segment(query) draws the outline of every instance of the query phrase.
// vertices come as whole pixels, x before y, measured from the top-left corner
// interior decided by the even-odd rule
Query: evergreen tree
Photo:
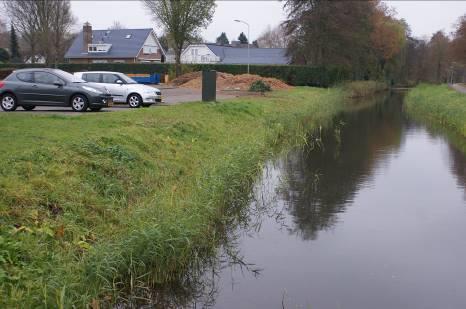
[[[21,62],[21,56],[19,50],[18,40],[15,29],[12,24],[10,30],[10,47],[11,61],[14,62]]]
[[[248,39],[242,31],[240,35],[239,34],[238,40],[239,40],[241,44],[248,44]]]
[[[0,48],[0,63],[3,63],[8,62],[9,58],[10,60],[10,56],[8,52],[8,51],[3,48]]]
[[[216,43],[219,45],[227,45],[229,44],[229,40],[225,32],[222,32],[220,36],[218,38],[217,36]]]

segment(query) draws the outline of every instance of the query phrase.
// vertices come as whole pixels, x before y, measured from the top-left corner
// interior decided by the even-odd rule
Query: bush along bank
[[[1,115],[0,158],[0,262],[0,307],[83,307],[98,299],[112,302],[120,289],[131,286],[137,280],[150,286],[173,281],[193,260],[214,249],[218,236],[215,227],[222,220],[228,205],[237,205],[249,197],[249,190],[263,162],[276,150],[306,142],[309,130],[325,123],[344,108],[341,89],[298,88],[290,91],[274,92],[264,97],[243,98],[216,104],[196,103],[118,113],[86,114],[78,117],[15,114]]]
[[[466,137],[466,95],[449,88],[447,85],[431,85],[423,84],[409,91],[405,101],[408,114],[414,118],[449,128],[464,137]]]
[[[355,82],[350,82],[343,85],[345,91],[346,97],[351,98],[360,98],[369,97],[388,90],[388,86],[386,83],[378,81],[353,81]]]

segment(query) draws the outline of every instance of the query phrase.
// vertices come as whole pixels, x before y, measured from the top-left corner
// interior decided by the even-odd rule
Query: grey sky
[[[202,31],[202,35],[208,41],[213,41],[222,31],[226,32],[229,39],[236,39],[241,31],[247,32],[246,26],[232,21],[236,19],[243,19],[251,24],[251,37],[253,41],[268,25],[275,26],[286,18],[286,14],[283,9],[283,2],[270,0],[268,1],[217,1],[217,6],[212,24],[207,29]],[[405,18],[410,25],[415,37],[430,36],[435,32],[443,29],[448,33],[452,31],[453,25],[460,15],[466,14],[466,1],[385,1],[397,10],[399,17]],[[128,28],[141,28],[154,27],[159,34],[158,29],[139,1],[72,1],[72,9],[78,20],[75,30],[78,30],[85,21],[89,21],[95,29],[105,29],[111,26],[113,21],[117,20]]]

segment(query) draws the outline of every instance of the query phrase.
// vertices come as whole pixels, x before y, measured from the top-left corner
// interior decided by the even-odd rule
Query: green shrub
[[[254,92],[260,92],[262,93],[271,91],[271,88],[269,84],[268,83],[261,80],[258,80],[251,83],[249,91]]]
[[[345,84],[344,87],[346,91],[347,97],[352,98],[356,98],[365,97],[373,95],[377,93],[388,89],[387,84],[382,82],[376,81],[354,81]]]

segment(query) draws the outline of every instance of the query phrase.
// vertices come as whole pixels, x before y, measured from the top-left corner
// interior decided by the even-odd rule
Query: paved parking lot
[[[200,101],[202,97],[201,91],[183,88],[176,88],[163,85],[153,86],[158,88],[162,91],[163,101],[161,104],[153,105],[149,108],[155,108],[163,106],[167,106],[196,101]],[[73,115],[80,115],[80,113],[76,113],[71,110],[71,107],[37,107],[32,111],[26,111],[19,107],[14,113],[28,113],[32,114],[43,113],[59,114],[66,115],[68,114]],[[250,93],[243,91],[217,91],[217,100],[221,101],[241,96],[251,95]],[[128,111],[132,110],[125,104],[119,104],[109,108],[105,108],[100,112],[124,111]],[[0,112],[4,112],[3,111],[0,107]]]

